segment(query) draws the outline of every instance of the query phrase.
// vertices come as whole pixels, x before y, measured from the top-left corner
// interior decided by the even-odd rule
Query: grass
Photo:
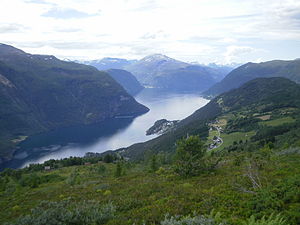
[[[287,123],[291,123],[296,122],[294,121],[296,120],[291,117],[285,116],[287,117],[284,117],[276,119],[265,121],[260,122],[260,124],[268,126],[277,126]]]
[[[223,143],[222,146],[219,147],[218,150],[222,150],[223,148],[228,147],[233,144],[234,141],[239,142],[241,139],[244,143],[247,139],[248,140],[253,136],[255,135],[255,131],[252,131],[248,132],[234,132],[229,134],[223,133],[221,133],[221,138],[223,139]]]

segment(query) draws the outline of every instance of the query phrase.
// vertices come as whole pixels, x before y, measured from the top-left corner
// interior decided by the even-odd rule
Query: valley
[[[235,88],[214,97],[204,92],[204,96],[209,96],[210,100],[203,98],[199,93],[200,89],[194,90],[189,87],[184,90],[163,87],[147,88],[143,87],[133,73],[120,69],[108,69],[106,73],[80,64],[63,62],[49,56],[37,56],[28,54],[12,47],[4,46],[8,51],[9,60],[3,57],[1,88],[3,97],[14,99],[14,105],[8,105],[13,101],[2,101],[1,104],[10,106],[1,111],[4,118],[7,109],[22,110],[29,119],[23,116],[18,117],[28,123],[32,120],[42,128],[37,129],[17,123],[19,132],[12,130],[8,139],[3,134],[1,146],[8,152],[2,150],[1,154],[10,156],[1,163],[0,182],[1,211],[0,223],[9,224],[35,224],[40,225],[42,221],[53,221],[53,225],[63,221],[63,224],[179,224],[199,220],[209,224],[258,225],[271,225],[299,224],[299,159],[300,87],[296,80],[278,77],[274,74],[246,81]],[[23,79],[30,75],[39,80],[39,71],[50,72],[45,82],[50,85],[58,79],[72,77],[71,84],[80,77],[79,93],[74,86],[62,93],[66,99],[61,96],[54,101],[51,96],[58,91],[53,87],[53,91],[45,92],[50,109],[39,103],[44,97],[34,99],[38,103],[34,107],[17,94],[23,87],[13,79]],[[67,124],[64,116],[56,116],[47,113],[57,108],[64,115],[65,107],[55,105],[63,100],[67,106],[78,107],[68,102],[68,94],[74,99],[93,95],[93,98],[82,105],[78,99],[75,103],[83,107],[85,118],[75,112],[69,114]],[[194,68],[176,61],[175,66],[180,65],[176,73],[190,77],[184,70],[203,71],[200,67]],[[21,63],[25,56],[30,57],[28,64],[38,67],[26,74],[27,69]],[[88,79],[93,79],[92,85],[87,87],[87,94],[82,96],[81,82],[85,83]],[[243,69],[242,65],[228,74],[219,84]],[[100,112],[108,107],[106,116],[94,117],[95,113]],[[4,145],[8,141],[19,148],[12,150]],[[45,57],[56,61],[51,63],[39,64]],[[99,81],[100,89],[92,86],[103,75],[104,81]],[[9,119],[2,128],[2,134],[13,120]],[[160,59],[175,62],[171,59],[155,55]],[[12,69],[13,62],[19,66],[18,70]],[[103,101],[107,106],[97,108]],[[194,86],[200,81],[191,79]],[[183,81],[177,81],[178,85],[183,87]],[[165,76],[176,77],[173,72]],[[113,101],[116,89],[118,98]],[[25,112],[32,107],[34,112]],[[37,93],[44,93],[42,87]],[[108,95],[103,95],[102,91],[107,91]],[[134,66],[138,61],[129,63]],[[215,80],[209,86],[214,87]],[[110,85],[115,85],[113,92]]]
[[[91,154],[84,157],[73,157],[60,160],[48,160],[41,164],[33,164],[21,170],[6,170],[1,173],[0,188],[1,200],[0,207],[4,209],[1,213],[0,222],[11,221],[19,217],[14,224],[20,224],[24,221],[48,220],[54,214],[65,221],[72,221],[72,219],[64,216],[61,204],[69,205],[79,202],[75,207],[81,222],[85,224],[95,203],[99,209],[97,220],[104,224],[152,224],[158,224],[173,220],[171,215],[183,215],[177,219],[191,221],[201,218],[205,221],[212,221],[216,223],[241,224],[261,224],[266,220],[264,216],[269,214],[268,223],[297,224],[300,218],[298,212],[299,180],[299,159],[300,86],[293,82],[283,78],[260,78],[247,83],[240,88],[221,95],[214,99],[187,118],[180,121],[175,131],[168,132],[149,141],[118,150],[96,155]],[[194,151],[198,143],[204,154],[202,158],[186,155],[183,162],[178,160],[181,144]],[[212,150],[206,151],[208,145],[215,136],[222,139],[222,143]],[[32,208],[46,213],[27,216]],[[75,214],[74,208],[68,208],[66,212]],[[89,210],[87,217],[83,216],[85,212],[84,208]],[[182,135],[178,140],[172,138]],[[101,209],[106,207],[105,214]],[[188,174],[181,174],[184,170]],[[39,204],[41,200],[46,202]],[[134,151],[137,147],[139,152]]]
[[[183,1],[165,0],[86,0],[2,0],[0,10],[0,225],[300,225],[300,0],[249,0],[237,1],[187,0]]]

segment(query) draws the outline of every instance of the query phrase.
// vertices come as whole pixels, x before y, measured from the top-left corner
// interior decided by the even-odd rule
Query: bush
[[[78,175],[79,177],[78,171],[77,169],[73,169],[71,173],[68,178],[67,178],[65,182],[66,182],[66,184],[73,186],[73,185],[78,184],[79,180],[78,179]]]
[[[123,170],[122,166],[120,162],[119,162],[116,164],[115,177],[120,177],[122,174],[122,170]]]
[[[264,215],[261,219],[257,220],[256,220],[254,216],[251,216],[247,221],[243,222],[243,225],[288,225],[288,224],[284,218],[279,215],[274,216],[273,213],[267,220],[265,216]]]
[[[173,217],[175,216],[169,217],[167,215],[163,221],[161,221],[161,225],[225,225],[225,223],[220,222],[220,214],[216,213],[218,214],[207,216],[203,216],[203,215],[191,217],[192,216],[181,217],[177,216]]]
[[[20,218],[14,223],[10,223],[5,225],[39,225],[43,224],[52,225],[77,225],[88,224],[99,225],[104,224],[108,221],[114,217],[115,207],[110,203],[107,204],[101,207],[96,201],[85,201],[75,204],[70,204],[70,200],[64,200],[66,201],[56,202],[44,201],[40,203],[40,205],[33,209],[31,214]]]
[[[178,141],[177,143],[176,156],[175,171],[180,175],[184,177],[194,176],[198,175],[205,166],[204,165],[203,157],[204,157],[206,150],[202,142],[198,136],[190,136],[190,137]]]

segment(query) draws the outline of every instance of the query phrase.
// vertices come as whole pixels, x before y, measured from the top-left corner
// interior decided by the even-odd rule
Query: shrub
[[[225,225],[225,223],[220,222],[220,216],[217,212],[217,214],[213,216],[212,215],[208,216],[205,216],[201,215],[192,217],[190,216],[182,217],[176,216],[168,217],[167,215],[163,221],[161,221],[161,225]]]
[[[79,182],[78,177],[79,175],[77,169],[73,169],[73,170],[70,175],[66,180],[66,182],[65,180],[66,184],[73,186],[74,185],[78,183]]]
[[[115,175],[115,177],[120,177],[122,174],[122,166],[120,162],[118,162],[116,166]]]
[[[265,216],[264,216],[260,219],[256,220],[254,216],[252,215],[247,221],[243,222],[243,225],[288,225],[288,224],[284,218],[280,215],[279,214],[275,216],[272,214],[267,220]]]
[[[198,175],[205,166],[204,165],[203,157],[204,157],[206,150],[202,142],[198,136],[191,136],[187,138],[179,140],[177,143],[176,156],[175,171],[180,175],[184,177],[186,177]]]
[[[42,201],[36,208],[32,209],[31,214],[17,219],[15,223],[10,223],[5,225],[39,225],[43,224],[52,225],[77,225],[88,224],[99,225],[104,224],[108,221],[114,217],[115,207],[110,203],[107,204],[101,207],[96,201],[85,201],[75,204],[70,204],[69,199],[64,201],[58,202]]]

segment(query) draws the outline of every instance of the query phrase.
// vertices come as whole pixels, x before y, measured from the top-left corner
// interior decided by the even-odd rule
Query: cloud
[[[257,49],[247,46],[228,46],[226,51],[224,55],[226,63],[236,62],[242,60],[245,55],[248,55],[256,51],[257,51]]]
[[[3,0],[4,7],[0,8],[0,42],[9,43],[18,47],[24,47],[25,51],[44,54],[53,54],[59,57],[101,58],[106,56],[132,58],[142,57],[148,54],[159,52],[180,59],[188,61],[198,61],[202,63],[232,61],[246,62],[258,59],[269,60],[275,58],[294,58],[299,57],[300,47],[300,0],[246,0],[242,1],[236,0],[223,1],[219,0],[203,0],[199,1],[191,0],[115,0],[111,1],[103,0]],[[98,15],[101,9],[101,16]]]
[[[57,32],[70,33],[79,32],[83,30],[79,28],[56,28],[53,30]]]
[[[232,16],[218,17],[213,18],[216,20],[238,20],[253,19],[255,17],[261,16],[261,14],[247,14],[243,15],[238,15]]]
[[[158,36],[156,34],[152,33],[148,33],[144,34],[141,38],[142,39],[154,39]]]
[[[145,11],[153,10],[161,8],[160,4],[155,0],[146,0],[144,1],[137,1],[139,2],[138,5],[129,10],[130,11],[134,11],[138,12]]]
[[[13,23],[11,24],[0,24],[0,33],[14,33],[23,32],[26,28],[26,27],[20,24],[17,24]]]
[[[25,3],[39,4],[50,5],[56,5],[54,3],[48,2],[44,0],[25,0]]]
[[[96,16],[101,14],[98,13],[94,14],[90,14],[85,12],[79,11],[75,9],[69,8],[59,8],[56,7],[52,8],[48,11],[45,13],[41,15],[45,17],[50,17],[60,19],[71,19],[76,18],[78,19],[83,18]]]

